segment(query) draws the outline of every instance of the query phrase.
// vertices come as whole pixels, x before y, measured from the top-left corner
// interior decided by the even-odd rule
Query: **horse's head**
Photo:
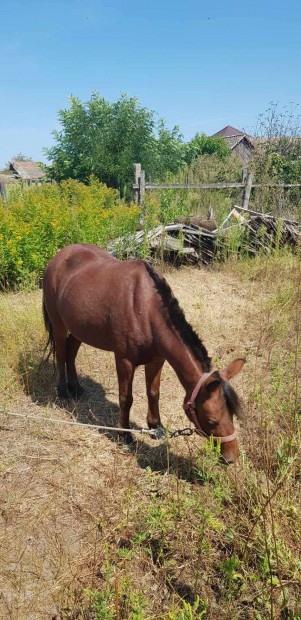
[[[245,363],[245,359],[237,359],[231,363],[224,369],[220,371],[214,369],[210,372],[203,375],[197,384],[190,399],[184,406],[188,417],[192,420],[200,434],[208,437],[212,437],[221,443],[221,454],[224,462],[228,464],[235,462],[239,454],[239,449],[233,422],[233,415],[239,416],[240,408],[240,404],[237,394],[228,382],[233,377],[237,375],[242,369]]]

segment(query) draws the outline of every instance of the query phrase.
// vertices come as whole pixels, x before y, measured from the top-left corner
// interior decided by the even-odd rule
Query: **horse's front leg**
[[[84,394],[84,390],[80,384],[78,380],[75,363],[75,359],[81,344],[82,343],[71,334],[69,334],[66,344],[66,365],[67,371],[68,389],[73,398],[78,399]]]
[[[145,365],[146,391],[147,389],[148,407],[147,421],[149,429],[155,429],[162,426],[160,417],[159,408],[160,384],[161,374],[163,365],[165,360],[163,359],[159,359]]]
[[[120,413],[118,426],[121,428],[129,428],[129,416],[133,400],[132,391],[132,387],[135,368],[129,360],[120,358],[115,355],[116,368],[118,377],[119,389],[119,397]],[[133,438],[130,432],[128,433],[120,433],[121,437],[123,437],[126,443],[133,443]]]

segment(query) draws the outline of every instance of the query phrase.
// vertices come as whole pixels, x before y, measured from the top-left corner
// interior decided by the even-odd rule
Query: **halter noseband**
[[[183,408],[185,412],[191,421],[195,424],[197,433],[208,438],[212,437],[214,440],[218,440],[222,443],[226,443],[232,441],[236,438],[236,431],[230,435],[226,436],[217,436],[209,435],[203,431],[199,423],[198,419],[196,415],[196,399],[200,389],[203,384],[207,379],[210,376],[218,369],[214,369],[209,372],[204,373],[198,381],[194,388],[190,398],[187,402],[183,404]]]

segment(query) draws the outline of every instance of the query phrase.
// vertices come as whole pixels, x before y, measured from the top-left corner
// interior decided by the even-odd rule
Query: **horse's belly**
[[[136,320],[135,325],[128,324],[130,327],[122,327],[118,324],[114,324],[110,319],[100,319],[96,322],[91,320],[73,319],[65,321],[67,328],[78,340],[96,348],[113,352],[132,361],[137,365],[145,364],[153,360],[155,355],[154,346],[151,333],[142,326],[140,326]]]
[[[79,340],[84,343],[97,348],[110,351],[114,351],[119,347],[123,348],[122,340],[119,333],[117,338],[107,321],[95,323],[91,321],[81,320],[70,320],[67,325],[69,331]]]

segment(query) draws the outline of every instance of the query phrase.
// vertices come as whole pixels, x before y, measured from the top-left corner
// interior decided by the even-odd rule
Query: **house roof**
[[[246,133],[231,126],[232,125],[227,125],[227,126],[212,135],[212,137],[226,137],[241,136],[246,135]]]
[[[254,147],[249,135],[242,131],[235,128],[230,125],[228,125],[213,135],[212,137],[223,137],[229,145],[232,151],[240,142],[244,142],[248,148],[253,149]]]
[[[10,163],[10,169],[16,172],[19,177],[25,180],[39,180],[45,177],[45,173],[41,169],[36,163],[32,161],[27,161],[17,160]]]
[[[233,136],[225,137],[226,142],[229,144],[231,150],[232,150],[241,142],[243,142],[251,149],[255,148],[247,135],[236,135],[238,136]]]

